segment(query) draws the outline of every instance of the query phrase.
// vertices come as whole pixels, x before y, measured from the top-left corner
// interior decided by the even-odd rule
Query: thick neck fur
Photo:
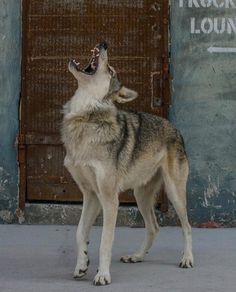
[[[74,96],[64,105],[64,117],[62,125],[62,141],[66,148],[68,157],[76,163],[83,160],[85,163],[93,159],[91,152],[91,148],[99,145],[100,144],[109,143],[119,136],[119,129],[116,122],[117,110],[115,106],[111,101],[105,100],[99,101],[86,94],[82,90],[77,90]],[[78,152],[78,144],[81,150]],[[97,153],[94,157],[97,157]]]
[[[108,110],[116,111],[116,108],[112,102],[108,100],[99,100],[96,96],[92,95],[85,90],[81,88],[79,88],[75,93],[71,100],[64,105],[64,113],[65,117],[79,116],[88,115],[86,114],[90,112],[103,111],[110,111]]]

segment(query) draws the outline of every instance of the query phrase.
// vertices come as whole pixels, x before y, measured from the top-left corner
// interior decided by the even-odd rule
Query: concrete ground
[[[62,292],[110,291],[115,292],[147,292],[152,291],[169,292],[173,291],[190,292],[212,291],[217,292],[231,292],[236,291],[236,229],[193,229],[195,268],[186,270],[178,268],[177,265],[181,257],[182,243],[182,234],[179,227],[168,227],[162,228],[154,245],[143,263],[131,264],[124,264],[119,261],[120,256],[132,252],[137,248],[143,237],[144,229],[117,228],[115,242],[113,250],[113,257],[111,269],[113,284],[103,287],[95,287],[91,284],[98,265],[98,254],[101,231],[100,227],[93,228],[89,248],[89,253],[91,262],[88,273],[82,281],[76,281],[72,279],[72,274],[75,264],[75,226],[38,226],[0,225],[0,292]]]

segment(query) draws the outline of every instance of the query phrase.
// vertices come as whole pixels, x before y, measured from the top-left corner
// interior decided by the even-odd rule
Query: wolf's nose
[[[101,47],[99,48],[104,48],[106,51],[108,47],[108,44],[104,41],[105,42],[101,42],[99,46]]]

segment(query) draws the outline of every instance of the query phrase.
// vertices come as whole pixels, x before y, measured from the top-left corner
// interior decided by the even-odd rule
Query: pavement
[[[144,228],[137,229],[122,227],[117,228],[114,246],[111,270],[112,276],[112,284],[104,287],[96,287],[91,284],[98,266],[98,256],[101,227],[92,228],[89,249],[90,264],[88,273],[83,280],[73,280],[72,275],[76,262],[75,226],[5,225],[0,225],[0,292],[76,292],[104,291],[121,292],[147,292],[151,291],[170,292],[174,291],[189,292],[213,291],[218,292],[236,292],[236,229],[193,229],[193,236],[195,263],[194,269],[178,269],[178,263],[181,258],[183,244],[181,228],[177,227],[162,227],[154,244],[144,262],[133,264],[124,264],[119,261],[120,256],[133,252],[140,244],[144,235]]]

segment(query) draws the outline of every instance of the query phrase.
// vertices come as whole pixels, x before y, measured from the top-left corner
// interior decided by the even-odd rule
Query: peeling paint
[[[204,193],[203,207],[211,207],[212,205],[212,201],[214,201],[214,197],[216,197],[220,194],[220,190],[219,179],[218,177],[216,181],[213,181],[212,177],[209,174],[208,177],[208,185],[206,189],[205,188]],[[223,206],[217,205],[219,206],[214,205],[215,208],[220,208]]]
[[[8,181],[7,179],[4,179],[5,176],[3,167],[0,167],[0,192],[3,193],[5,191],[6,187],[6,185]]]
[[[6,191],[8,187],[10,182],[9,183],[10,174],[8,173],[7,172],[1,165],[0,167],[0,194],[2,194],[2,198],[4,198],[4,194]]]
[[[0,217],[4,222],[8,223],[12,223],[12,222],[14,218],[14,216],[12,212],[8,210],[1,210],[0,213]]]
[[[18,219],[19,224],[23,224],[25,221],[24,213],[21,209],[17,208],[15,212],[16,215]]]
[[[70,224],[77,225],[79,221],[81,215],[82,209],[82,205],[50,204],[26,204],[26,207],[24,211],[25,223],[28,224]],[[141,227],[145,226],[141,215],[136,206],[128,207],[123,206],[119,208],[117,226]],[[160,225],[176,225],[176,219],[170,220],[167,213],[163,215],[159,210],[156,210],[156,214],[158,221]],[[96,220],[95,225],[100,226],[103,224],[102,212]]]

